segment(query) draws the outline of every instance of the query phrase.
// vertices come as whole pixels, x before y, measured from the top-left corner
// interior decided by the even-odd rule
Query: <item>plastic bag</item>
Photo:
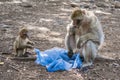
[[[38,49],[35,49],[36,55],[37,53],[37,58],[35,62],[38,64],[39,64],[46,67],[48,72],[54,72],[60,70],[69,70],[73,68],[80,68],[82,64],[82,62],[79,56],[79,54],[74,54],[71,59],[69,58],[67,54],[68,54],[68,51],[62,48],[51,48],[53,49],[49,49],[42,52]]]

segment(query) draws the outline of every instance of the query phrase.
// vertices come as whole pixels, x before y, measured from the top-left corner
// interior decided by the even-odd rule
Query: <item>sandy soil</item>
[[[29,33],[31,40],[35,42],[35,47],[38,48],[43,51],[54,47],[58,47],[65,48],[64,42],[64,38],[66,33],[66,25],[70,22],[70,18],[69,17],[71,12],[73,8],[70,5],[70,0],[0,0],[0,80],[119,80],[120,74],[120,55],[119,50],[120,52],[120,31],[119,33],[120,25],[120,10],[119,6],[115,7],[116,6],[115,1],[119,1],[117,0],[95,0],[95,2],[94,3],[89,1],[90,0],[81,0],[81,2],[77,2],[81,7],[85,7],[87,9],[94,11],[102,23],[105,35],[105,41],[99,53],[104,56],[115,59],[114,61],[101,61],[95,62],[95,64],[93,68],[88,70],[87,72],[82,72],[78,69],[76,69],[69,71],[59,71],[51,73],[46,71],[45,67],[38,65],[35,64],[34,61],[23,61],[11,60],[7,58],[8,55],[2,55],[4,52],[4,54],[8,54],[10,55],[13,51],[13,50],[12,46],[15,39],[18,34],[19,28],[22,26],[27,26],[30,31],[29,32]]]

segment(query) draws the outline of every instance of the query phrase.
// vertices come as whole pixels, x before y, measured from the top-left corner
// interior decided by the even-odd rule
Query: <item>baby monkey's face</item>
[[[23,38],[27,38],[28,36],[28,31],[27,30],[23,30],[20,32],[20,36]]]

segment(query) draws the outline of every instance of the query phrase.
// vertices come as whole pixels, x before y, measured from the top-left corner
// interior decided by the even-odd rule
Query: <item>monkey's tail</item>
[[[95,59],[95,61],[115,61],[115,59],[103,56],[99,55],[97,55]]]

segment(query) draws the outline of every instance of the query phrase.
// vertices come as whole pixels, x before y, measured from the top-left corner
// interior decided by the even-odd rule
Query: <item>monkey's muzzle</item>
[[[74,19],[73,22],[74,27],[79,27],[82,23],[82,19]]]

